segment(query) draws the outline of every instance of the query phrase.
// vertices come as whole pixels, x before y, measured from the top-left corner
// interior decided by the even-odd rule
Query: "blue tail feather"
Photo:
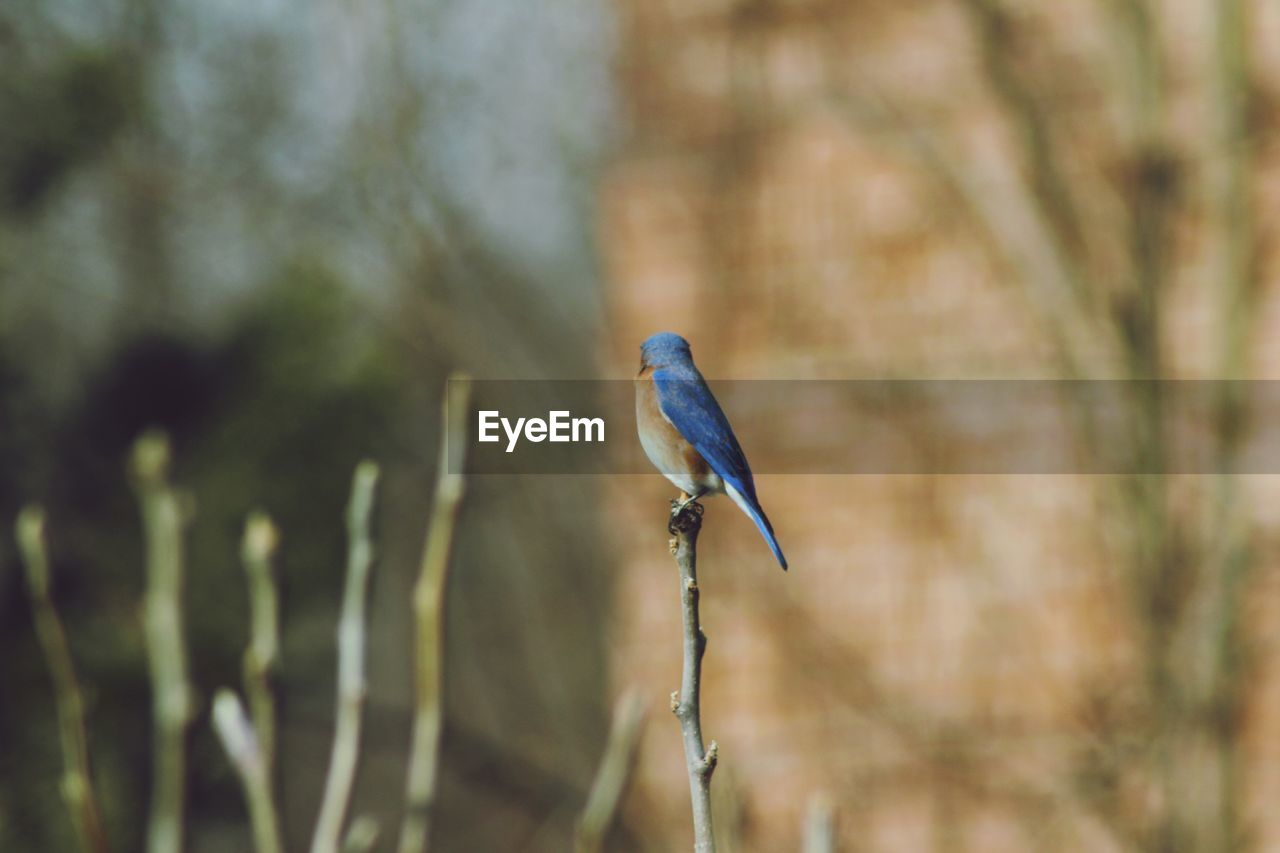
[[[739,506],[753,521],[766,541],[784,572],[788,567],[786,559],[777,541],[771,525],[758,502],[747,495],[734,483],[726,481],[726,485],[733,486],[729,494]]]

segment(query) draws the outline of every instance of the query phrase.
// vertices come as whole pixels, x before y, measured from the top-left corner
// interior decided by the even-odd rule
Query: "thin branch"
[[[695,844],[695,853],[714,853],[715,847],[712,819],[710,781],[718,760],[718,747],[715,741],[704,747],[701,725],[700,693],[702,660],[708,641],[699,624],[699,590],[696,574],[696,541],[701,528],[703,507],[694,500],[682,505],[673,500],[673,514],[669,523],[669,530],[673,535],[671,550],[679,569],[683,632],[683,665],[681,689],[671,695],[671,707],[681,726],[691,795]]]
[[[1219,129],[1217,150],[1213,159],[1219,166],[1216,192],[1218,222],[1224,241],[1220,279],[1223,298],[1220,375],[1225,379],[1241,379],[1247,374],[1249,351],[1254,339],[1260,283],[1257,273],[1257,234],[1252,192],[1255,155],[1250,116],[1251,87],[1248,15],[1244,0],[1221,0],[1217,5],[1217,41],[1214,66]],[[1236,395],[1224,400],[1222,432],[1230,445],[1238,439],[1244,405]]]
[[[278,670],[280,653],[279,598],[272,563],[279,539],[278,531],[268,516],[261,512],[253,512],[247,520],[242,545],[242,559],[248,578],[250,610],[250,642],[244,656],[244,686],[266,776],[269,783],[274,779],[276,730],[273,681]]]
[[[1081,218],[1063,173],[1049,123],[1040,105],[1043,98],[1027,86],[1026,77],[1014,64],[1010,41],[1012,27],[1008,14],[996,0],[963,0],[975,27],[987,78],[1009,118],[1015,124],[1027,163],[1028,177],[1047,231],[1051,238],[1077,299],[1086,304],[1093,298],[1077,258],[1083,255],[1084,239]]]
[[[105,853],[108,848],[100,811],[93,789],[83,702],[66,633],[50,596],[50,570],[45,541],[44,512],[39,506],[27,506],[16,519],[16,539],[24,566],[36,631],[53,683],[60,738],[65,764],[61,787],[82,849],[89,853]]]
[[[1220,164],[1216,192],[1220,233],[1223,239],[1221,280],[1223,296],[1219,394],[1217,402],[1219,473],[1215,480],[1214,550],[1210,557],[1217,582],[1209,632],[1213,659],[1208,694],[1214,697],[1218,759],[1218,838],[1223,847],[1242,846],[1239,723],[1249,679],[1249,658],[1243,623],[1244,599],[1255,565],[1249,515],[1241,500],[1239,479],[1240,445],[1251,415],[1242,380],[1249,374],[1249,358],[1257,327],[1258,278],[1256,221],[1251,190],[1254,171],[1254,153],[1249,113],[1251,92],[1248,14],[1244,0],[1223,0],[1217,4],[1217,41],[1214,59],[1219,126],[1219,146],[1213,161]]]
[[[144,434],[134,445],[131,469],[140,505],[146,540],[147,587],[143,604],[143,618],[153,692],[153,768],[151,803],[147,843],[148,853],[178,853],[182,848],[186,774],[185,735],[192,715],[192,696],[189,682],[182,608],[183,572],[183,508],[168,481],[170,450],[166,435],[153,431]]]
[[[446,382],[442,419],[439,463],[434,503],[426,535],[418,579],[414,591],[416,669],[415,676],[415,709],[406,784],[406,810],[398,847],[400,853],[420,853],[428,848],[430,821],[438,783],[439,746],[443,720],[444,605],[453,540],[465,487],[463,471],[466,442],[466,425],[470,402],[470,379],[456,374]]]
[[[365,696],[366,597],[374,550],[369,529],[379,472],[377,464],[366,460],[358,465],[355,471],[347,514],[349,549],[346,579],[337,633],[338,667],[335,728],[328,777],[311,849],[313,853],[337,853],[357,767],[363,701]]]
[[[1066,378],[1103,375],[1113,343],[1106,328],[1100,328],[1075,295],[1072,273],[1036,211],[1036,201],[1020,182],[999,182],[982,175],[958,154],[956,142],[904,116],[889,97],[872,88],[857,96],[838,91],[831,93],[830,103],[859,128],[876,130],[891,135],[896,145],[917,161],[950,194],[967,209],[992,252],[1011,269],[1025,287],[1028,299],[1042,328],[1049,336]]]
[[[283,849],[277,813],[271,796],[270,783],[257,736],[240,701],[233,691],[223,688],[214,697],[212,717],[213,725],[226,752],[241,781],[250,815],[255,847],[258,853],[282,853]]]
[[[1159,38],[1159,19],[1148,0],[1105,0],[1104,5],[1112,16],[1113,24],[1111,28],[1118,71],[1115,77],[1125,96],[1124,108],[1121,114],[1131,125],[1123,129],[1128,143],[1139,149],[1158,136],[1160,119],[1164,109],[1164,85]]]
[[[605,839],[628,787],[634,771],[645,715],[646,702],[635,689],[631,689],[620,698],[614,708],[611,726],[604,755],[578,823],[575,838],[575,853],[598,853],[603,847]]]
[[[836,853],[836,840],[834,810],[828,797],[823,794],[815,794],[810,798],[806,816],[803,846],[803,853]]]
[[[351,821],[342,845],[342,853],[369,853],[374,850],[380,835],[380,825],[376,819],[368,815],[360,815]]]

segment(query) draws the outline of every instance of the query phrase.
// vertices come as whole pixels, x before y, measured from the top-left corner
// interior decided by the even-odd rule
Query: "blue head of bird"
[[[651,336],[641,344],[641,368],[647,367],[660,368],[691,363],[691,353],[689,344],[682,336],[669,332],[661,332]]]

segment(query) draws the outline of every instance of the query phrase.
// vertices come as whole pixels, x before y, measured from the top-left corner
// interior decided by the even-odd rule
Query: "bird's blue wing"
[[[735,487],[754,502],[756,497],[752,475],[744,454],[725,415],[703,379],[699,376],[686,378],[661,369],[653,374],[660,409],[680,433],[703,457],[721,478],[732,482]]]
[[[757,496],[751,471],[744,454],[723,411],[700,375],[679,375],[661,368],[653,374],[660,409],[685,439],[696,449],[719,476],[742,497],[735,500],[756,525],[783,569],[787,569],[787,563]]]

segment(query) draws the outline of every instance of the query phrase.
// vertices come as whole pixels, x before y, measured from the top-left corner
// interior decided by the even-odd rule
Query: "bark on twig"
[[[366,598],[369,572],[373,561],[374,551],[369,528],[379,471],[376,463],[365,461],[358,465],[354,475],[347,520],[349,541],[347,573],[337,634],[338,670],[334,738],[324,794],[311,849],[313,853],[334,853],[338,850],[357,766],[363,701],[365,693]]]
[[[695,501],[681,506],[673,502],[673,514],[669,523],[669,530],[673,535],[671,549],[679,569],[683,632],[683,664],[681,689],[671,695],[671,706],[681,725],[691,796],[696,853],[715,853],[715,843],[712,822],[710,783],[718,758],[718,747],[715,741],[704,747],[700,715],[701,664],[707,641],[699,622],[699,591],[696,574],[696,542],[701,526],[703,507]]]
[[[167,437],[158,432],[148,432],[135,443],[130,466],[140,505],[146,541],[147,587],[143,604],[144,627],[153,693],[153,766],[151,804],[147,838],[147,853],[178,853],[183,847],[183,829],[186,767],[185,738],[192,711],[181,597],[183,588],[183,510],[177,495],[168,482],[170,451]]]
[[[398,847],[400,853],[420,853],[428,848],[431,813],[437,786],[440,736],[443,722],[443,675],[444,605],[454,534],[465,487],[463,469],[466,440],[466,423],[470,398],[470,379],[455,375],[446,384],[438,471],[434,502],[425,540],[419,575],[414,592],[416,670],[415,675],[415,709],[406,784],[406,810]]]
[[[226,752],[241,781],[250,815],[255,847],[258,853],[282,853],[283,849],[278,817],[272,798],[268,776],[257,736],[238,698],[231,690],[223,688],[218,691],[214,699],[212,717],[213,725]]]
[[[645,715],[645,700],[632,688],[616,704],[604,755],[576,829],[575,853],[598,853],[603,847],[605,839],[633,774]]]
[[[250,641],[244,656],[244,688],[258,742],[258,746],[268,784],[274,780],[276,730],[273,680],[279,666],[280,633],[279,622],[279,596],[271,562],[278,544],[278,530],[264,513],[254,511],[247,520],[242,545],[242,559],[248,579],[250,611]]]
[[[19,514],[16,524],[16,540],[25,569],[36,632],[52,679],[59,731],[65,766],[61,786],[82,849],[89,853],[105,853],[108,848],[97,801],[93,789],[83,702],[66,633],[50,596],[50,570],[45,542],[43,509],[30,505]]]

